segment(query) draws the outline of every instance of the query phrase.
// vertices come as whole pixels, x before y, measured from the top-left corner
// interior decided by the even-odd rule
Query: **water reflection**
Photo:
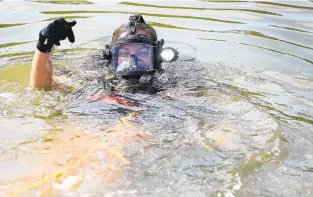
[[[14,46],[28,43],[32,42],[33,41],[29,41],[25,42],[21,42],[9,43],[0,44],[0,48],[10,47]]]
[[[0,24],[0,28],[5,28],[17,26],[25,25],[27,23],[17,23],[15,24]]]
[[[278,13],[265,11],[261,10],[245,9],[236,9],[218,8],[207,8],[193,7],[189,7],[171,6],[164,6],[149,4],[136,3],[130,2],[121,2],[119,3],[124,5],[139,6],[145,7],[162,8],[175,9],[179,9],[202,10],[214,10],[227,11],[231,10],[238,11],[250,12],[254,13],[263,14],[273,15],[282,16],[282,15]]]
[[[296,31],[307,33],[313,33],[313,32],[303,30],[295,28],[287,27],[280,26],[274,25],[268,25],[270,26],[278,28],[287,29],[287,30]]]
[[[213,0],[200,0],[206,2],[210,2],[227,3],[238,3],[236,2],[243,3],[254,3],[267,5],[271,5],[283,7],[294,8],[304,9],[313,10],[313,7],[305,6],[296,5],[280,3],[276,2],[260,1],[247,1],[237,0],[239,1],[235,0],[230,1],[228,0],[217,0],[219,1]]]
[[[297,56],[293,54],[288,53],[276,50],[267,48],[260,46],[250,44],[246,43],[238,43],[240,44],[253,47],[262,49],[277,53],[290,56],[300,59],[311,64],[313,64],[313,61]],[[205,40],[210,40],[214,41],[227,42],[227,40],[209,39],[211,38],[200,38],[198,39]]]
[[[221,1],[177,3],[173,2],[144,3],[124,2],[117,3],[100,1],[24,1],[20,3],[34,8],[27,22],[21,16],[13,22],[2,21],[0,26],[5,34],[0,44],[1,53],[0,84],[0,125],[2,145],[0,161],[1,169],[0,195],[15,194],[33,195],[35,191],[44,196],[106,195],[111,196],[158,196],[166,194],[170,196],[258,196],[267,192],[270,196],[293,195],[311,196],[312,190],[309,184],[313,181],[312,168],[312,125],[313,121],[311,52],[313,45],[309,42],[312,31],[310,20],[312,6],[307,2],[285,3],[258,1]],[[200,55],[207,56],[208,62],[179,60],[175,63],[164,64],[165,72],[159,76],[157,82],[163,90],[153,94],[120,90],[118,94],[120,101],[111,99],[98,80],[105,70],[100,50],[80,44],[77,48],[69,46],[55,50],[54,57],[55,76],[71,88],[67,91],[57,91],[45,92],[27,89],[29,72],[36,36],[26,36],[21,40],[13,35],[18,31],[31,33],[45,22],[61,16],[78,21],[77,38],[99,39],[102,35],[110,35],[121,18],[136,12],[142,13],[149,23],[172,45],[176,41],[194,45]],[[106,30],[96,24],[104,24],[104,15]],[[10,5],[10,1],[3,1],[1,5]],[[82,4],[74,7],[61,4]],[[103,47],[103,39],[97,46]],[[243,12],[245,17],[237,17]],[[250,49],[257,48],[257,52]]]
[[[181,18],[192,19],[203,20],[207,20],[216,22],[229,23],[239,24],[243,24],[245,23],[241,22],[226,20],[222,20],[213,18],[203,17],[192,16],[180,15],[173,15],[161,14],[147,13],[142,12],[138,13],[144,16],[164,17],[169,18]],[[90,13],[112,13],[129,14],[135,14],[135,12],[129,12],[111,11],[97,11],[89,10],[91,11],[85,10],[78,10],[76,11],[44,11],[40,13],[45,14],[56,14],[60,15],[67,14],[71,14]]]
[[[41,3],[59,4],[93,4],[93,2],[92,1],[84,0],[26,0],[29,1]]]

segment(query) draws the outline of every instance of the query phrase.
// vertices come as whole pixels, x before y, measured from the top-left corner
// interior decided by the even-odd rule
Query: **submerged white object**
[[[70,176],[64,179],[62,183],[59,184],[54,181],[52,183],[52,187],[55,189],[66,190],[70,190],[73,186],[79,182],[81,177],[78,175],[76,176]]]

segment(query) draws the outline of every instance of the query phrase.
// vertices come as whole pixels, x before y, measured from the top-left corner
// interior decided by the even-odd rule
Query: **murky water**
[[[138,3],[94,0],[66,1],[15,1],[5,0],[0,2],[0,127],[1,134],[0,179],[0,196],[185,196],[313,196],[313,190],[313,38],[313,1],[178,1],[146,1]],[[129,14],[140,12],[148,23],[157,29],[159,38],[165,39],[167,45],[177,48],[181,55],[177,62],[164,65],[165,73],[158,76],[156,84],[163,89],[155,94],[122,90],[118,93],[121,102],[117,103],[102,95],[107,94],[99,80],[106,71],[101,58],[101,49],[108,43],[113,32],[121,23],[127,22]],[[56,77],[69,87],[63,90],[46,92],[30,90],[28,84],[31,61],[39,30],[48,22],[60,16],[78,21],[74,29],[76,41],[73,45],[64,40],[53,56]]]

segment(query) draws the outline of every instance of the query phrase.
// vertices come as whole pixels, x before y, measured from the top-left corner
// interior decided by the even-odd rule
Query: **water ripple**
[[[209,8],[191,7],[171,6],[163,6],[151,4],[147,4],[130,2],[120,2],[119,4],[135,6],[149,7],[156,8],[165,8],[174,9],[178,9],[203,10],[211,10],[228,11],[242,11],[256,13],[260,14],[271,15],[282,16],[282,14],[262,10],[246,9],[238,9],[220,8]]]
[[[140,12],[138,13],[144,16],[167,17],[165,18],[183,18],[188,19],[207,20],[217,22],[228,23],[241,24],[245,24],[242,22],[235,21],[216,19],[217,18],[199,17],[194,16],[178,15],[174,15],[160,14],[146,13]],[[91,11],[85,10],[72,10],[70,11],[43,11],[39,13],[46,14],[56,14],[60,15],[65,14],[71,14],[90,13],[111,13],[130,14],[134,14],[139,12],[135,12],[117,11],[95,11],[89,10]]]
[[[212,0],[200,0],[204,2],[208,2],[225,3],[254,3],[259,4],[272,5],[281,7],[296,8],[302,9],[313,10],[313,7],[305,6],[301,6],[289,4],[279,3],[275,2],[261,1],[244,1],[240,0],[236,1],[236,0],[231,1],[227,0],[218,0],[220,1]]]

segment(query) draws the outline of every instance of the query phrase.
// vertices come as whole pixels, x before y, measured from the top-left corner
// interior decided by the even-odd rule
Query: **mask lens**
[[[147,71],[153,69],[153,59],[154,47],[150,45],[141,43],[126,43],[124,44],[119,44],[115,45],[112,49],[112,59],[113,67],[116,72],[124,72],[143,71]]]

